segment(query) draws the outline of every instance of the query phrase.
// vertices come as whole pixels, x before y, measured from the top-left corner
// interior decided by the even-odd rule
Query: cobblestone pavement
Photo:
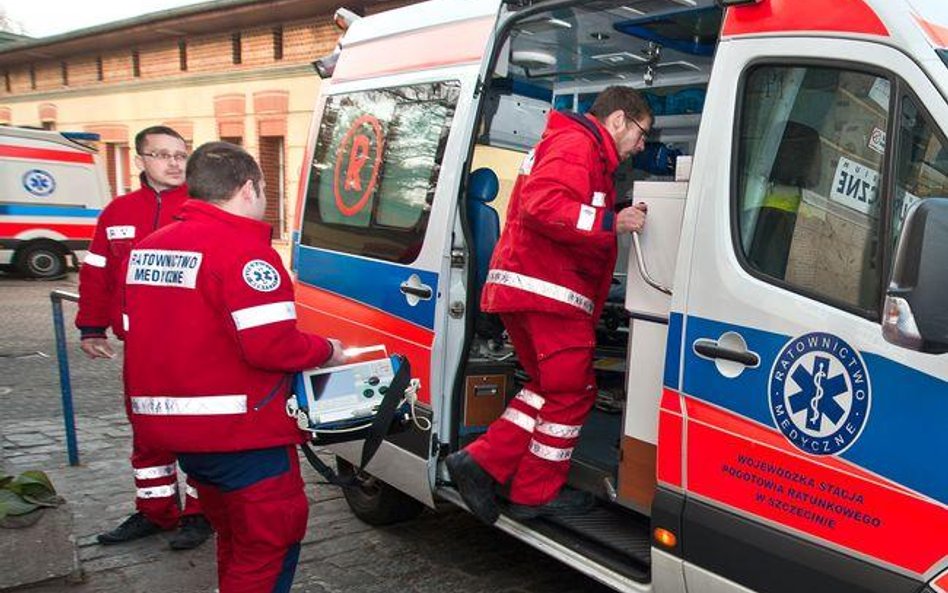
[[[74,303],[64,303],[81,465],[68,467],[59,400],[59,389],[49,292],[57,288],[76,292],[75,276],[55,282],[33,282],[0,276],[0,466],[9,473],[43,468],[70,505],[85,579],[71,586],[60,582],[16,590],[37,593],[146,592],[163,591],[183,593],[213,592],[216,579],[212,544],[187,552],[171,552],[164,534],[122,546],[101,547],[94,535],[115,525],[133,511],[133,487],[128,459],[131,433],[121,406],[120,355],[111,361],[85,359],[79,351],[75,332],[71,326],[75,313]],[[608,589],[454,508],[426,513],[417,520],[386,528],[373,528],[354,518],[337,488],[313,484],[315,474],[304,464],[310,508],[310,520],[293,589],[294,593],[348,592],[357,593],[387,592],[397,587],[400,593],[561,592],[605,593]]]

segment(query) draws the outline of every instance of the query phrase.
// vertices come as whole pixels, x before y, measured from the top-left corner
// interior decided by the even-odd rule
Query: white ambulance
[[[525,381],[514,351],[478,312],[480,282],[521,160],[537,141],[550,109],[586,110],[598,91],[615,83],[639,88],[657,114],[648,152],[617,172],[619,195],[649,204],[649,221],[638,242],[621,237],[615,290],[596,333],[597,405],[572,456],[570,485],[596,494],[599,506],[588,514],[519,522],[503,514],[495,526],[618,590],[639,592],[898,593],[948,591],[948,77],[948,5],[942,0],[553,0],[543,1],[434,0],[355,21],[344,35],[333,74],[317,103],[303,178],[294,253],[300,326],[361,346],[380,344],[407,357],[422,385],[416,412],[430,421],[388,438],[346,496],[355,514],[376,525],[409,518],[439,499],[463,504],[444,467],[443,459],[481,434]],[[353,474],[359,445],[336,446],[341,471]]]
[[[65,273],[70,257],[80,261],[91,242],[97,218],[110,196],[106,174],[94,148],[89,144],[99,139],[97,134],[60,132],[16,127],[0,126],[0,266],[11,266],[22,275],[39,278],[55,278]]]

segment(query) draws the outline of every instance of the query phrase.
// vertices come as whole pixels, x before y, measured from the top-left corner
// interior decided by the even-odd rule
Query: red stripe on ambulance
[[[920,576],[941,562],[944,555],[944,534],[948,532],[948,509],[943,505],[910,492],[897,485],[862,471],[839,459],[810,459],[789,445],[774,432],[771,438],[754,438],[768,432],[756,423],[689,398],[686,402],[688,413],[686,467],[689,491],[717,502],[863,555],[867,555]]]
[[[830,2],[822,0],[764,0],[757,4],[737,6],[727,9],[721,37],[763,33],[805,31],[826,31],[885,36],[889,36],[888,30],[873,10],[862,0],[834,0]]]
[[[0,157],[7,157],[27,159],[42,160],[64,162],[86,163],[93,164],[93,155],[89,153],[44,149],[18,146],[0,145]]]

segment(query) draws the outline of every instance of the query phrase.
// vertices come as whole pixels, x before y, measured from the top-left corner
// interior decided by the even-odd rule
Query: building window
[[[242,146],[242,137],[236,136],[221,136],[220,139],[223,142],[227,142],[238,146]]]
[[[273,56],[275,61],[279,61],[283,59],[283,33],[284,33],[282,25],[274,28],[273,31]]]
[[[29,72],[31,89],[34,90],[36,89],[36,76],[35,67],[32,63],[29,67]]]
[[[188,67],[187,58],[187,42],[184,40],[180,40],[178,44],[179,56],[179,69],[182,71],[187,71]]]
[[[96,61],[97,81],[104,81],[104,74],[103,61],[101,56],[96,56]]]
[[[5,87],[7,93],[13,92],[12,91],[12,87],[10,73],[7,69],[4,73]]]
[[[53,121],[43,121],[41,124],[42,129],[51,131],[56,129],[56,123]]]
[[[283,230],[285,189],[284,185],[285,173],[284,140],[283,136],[261,136],[259,150],[259,161],[265,184],[265,192],[267,200],[264,218],[264,222],[270,224],[272,229],[271,239],[283,239]]]
[[[133,77],[137,78],[141,76],[140,65],[140,54],[138,50],[132,50],[131,58],[132,56],[132,69]]]
[[[68,67],[67,62],[63,61],[60,65],[61,69],[61,77],[63,86],[68,86],[69,84]]]
[[[242,64],[241,41],[241,32],[236,32],[232,34],[232,60],[233,64]]]

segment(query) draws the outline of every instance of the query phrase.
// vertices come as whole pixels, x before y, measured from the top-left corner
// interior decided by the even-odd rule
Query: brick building
[[[164,124],[176,128],[192,147],[219,138],[240,144],[259,159],[265,174],[268,198],[267,220],[273,225],[275,246],[285,246],[298,191],[298,174],[302,166],[312,110],[320,82],[310,62],[331,52],[340,36],[331,16],[340,4],[365,15],[408,4],[411,0],[216,0],[39,39],[7,36],[0,45],[0,124],[99,133],[112,191],[118,195],[138,187],[138,175],[131,158],[136,131],[151,125]]]

